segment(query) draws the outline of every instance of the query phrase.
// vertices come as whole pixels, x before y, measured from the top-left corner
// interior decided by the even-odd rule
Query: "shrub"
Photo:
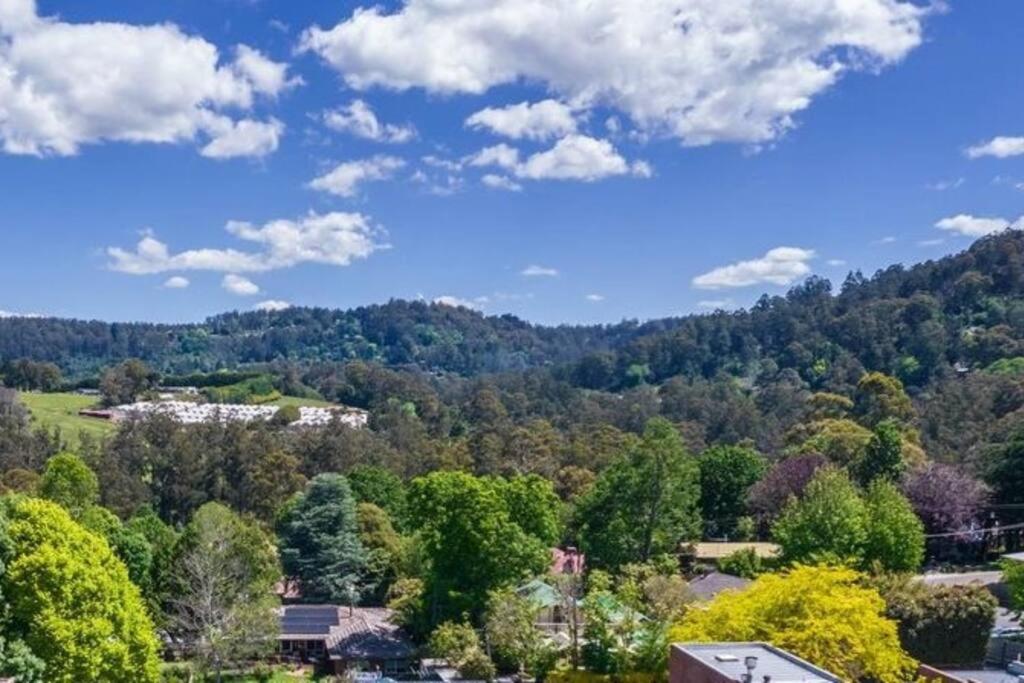
[[[762,560],[753,548],[746,548],[735,552],[718,560],[718,567],[721,572],[742,578],[753,579],[762,573],[764,569]]]

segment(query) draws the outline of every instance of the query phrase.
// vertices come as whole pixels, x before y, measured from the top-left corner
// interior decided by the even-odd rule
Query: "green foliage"
[[[1010,504],[1024,502],[1024,427],[1013,430],[1007,440],[991,449],[986,479],[992,488],[999,503]]]
[[[885,481],[876,481],[863,497],[844,471],[827,467],[818,472],[807,487],[802,498],[792,500],[773,527],[774,539],[782,546],[782,560],[786,563],[851,563],[865,570],[876,564],[887,571],[913,571],[919,567],[924,555],[924,529],[910,504],[894,485]]]
[[[357,502],[373,504],[387,512],[396,528],[403,529],[407,512],[405,486],[403,481],[392,472],[382,467],[370,465],[358,465],[347,472],[346,477]]]
[[[878,372],[872,372],[864,375],[857,383],[856,410],[864,424],[875,426],[885,420],[890,419],[906,423],[913,419],[916,414],[910,399],[904,390],[903,384],[897,379]]]
[[[920,581],[904,580],[882,592],[887,604],[887,615],[898,623],[901,643],[910,655],[921,661],[934,666],[951,667],[979,666],[985,657],[989,636],[994,625],[998,603],[992,594],[983,586],[952,586],[930,585]]]
[[[886,419],[877,425],[863,457],[855,466],[859,482],[865,487],[877,479],[881,479],[892,482],[899,480],[905,469],[905,464],[903,458],[903,436],[898,424],[893,419]]]
[[[268,375],[260,375],[245,379],[234,384],[219,386],[211,386],[204,389],[203,393],[210,402],[228,404],[260,404],[269,403],[281,398],[281,393],[274,387],[273,378]]]
[[[278,605],[271,589],[281,574],[269,539],[255,526],[244,521],[222,504],[209,503],[199,508],[175,545],[172,569],[168,626],[172,635],[183,642],[192,661],[203,671],[211,671],[219,675],[223,668],[233,668],[264,657],[275,651],[278,622],[274,608]]]
[[[298,405],[285,405],[280,407],[270,420],[271,424],[278,426],[287,426],[301,419],[301,411]]]
[[[436,472],[411,481],[409,492],[410,517],[428,564],[425,578],[428,613],[437,621],[466,614],[478,616],[489,592],[544,571],[550,561],[549,549],[544,540],[533,536],[517,524],[504,493],[505,485],[496,479],[478,478],[459,472]]]
[[[100,380],[99,386],[105,405],[115,405],[132,403],[144,393],[156,387],[160,376],[145,363],[138,359],[130,358],[104,372]]]
[[[877,562],[884,570],[896,572],[913,572],[920,568],[924,555],[925,547],[924,528],[909,502],[892,483],[878,479],[869,488],[865,496],[866,512],[866,536],[862,564],[866,568]]]
[[[722,593],[704,609],[693,610],[669,633],[673,642],[757,641],[768,642],[840,675],[845,680],[873,680],[882,683],[903,683],[914,678],[916,663],[901,648],[896,624],[884,616],[885,603],[877,591],[864,586],[864,577],[851,570],[842,568],[798,566],[787,572],[763,575],[744,591]]]
[[[1011,607],[1019,614],[1024,614],[1024,562],[1009,560],[1002,561],[1003,577],[1003,581],[1006,585],[1009,593]]]
[[[873,436],[870,430],[849,419],[837,419],[827,418],[798,427],[798,432],[806,438],[793,450],[801,454],[819,453],[824,456],[832,463],[839,466],[851,466],[862,459]]]
[[[490,482],[503,498],[511,516],[513,522],[527,534],[549,546],[557,544],[561,536],[561,520],[562,506],[551,482],[535,474],[528,474],[505,479],[493,477]]]
[[[430,636],[428,648],[433,656],[448,660],[466,679],[490,681],[494,678],[496,671],[493,663],[483,650],[477,632],[468,624],[446,622],[439,625]]]
[[[641,443],[611,464],[598,478],[593,487],[577,504],[576,518],[580,539],[592,567],[614,568],[630,562],[643,562],[657,554],[672,551],[680,540],[695,538],[700,528],[699,499],[700,495],[699,470],[696,460],[686,453],[679,432],[666,420],[658,418],[648,422]]]
[[[305,600],[349,604],[358,598],[367,565],[367,554],[360,540],[356,504],[347,480],[343,476],[335,474],[323,474],[317,476],[286,510],[278,524],[279,548],[282,564],[287,575],[299,581]]]
[[[510,590],[505,589],[492,592],[488,599],[485,626],[488,641],[497,660],[509,664],[515,671],[528,672],[535,676],[543,676],[552,665],[555,653],[545,637],[535,625],[539,609],[534,603]]]
[[[96,504],[99,498],[99,486],[97,476],[82,460],[73,454],[65,453],[54,456],[48,461],[39,484],[38,493],[42,498],[52,501],[65,508],[76,519],[81,517],[86,509]]]
[[[47,501],[22,498],[9,505],[10,560],[2,580],[3,592],[9,602],[11,615],[7,633],[20,638],[46,665],[46,681],[77,683],[81,681],[104,681],[131,683],[157,680],[158,643],[137,588],[131,583],[124,566],[114,555],[104,540],[80,527],[62,508]]]
[[[802,499],[792,499],[772,528],[774,540],[782,546],[782,561],[790,563],[835,562],[860,561],[867,536],[867,525],[865,504],[856,488],[844,471],[833,468],[822,468],[808,484]]]
[[[738,520],[746,511],[746,500],[749,489],[765,474],[767,466],[761,455],[751,449],[735,446],[715,446],[704,451],[699,459],[701,495],[700,502],[706,533],[713,536],[725,535],[730,536],[735,534]]]
[[[721,572],[742,578],[751,579],[757,578],[764,570],[763,561],[753,548],[746,548],[735,552],[723,558],[718,561],[718,568]]]
[[[357,515],[359,531],[359,539],[366,553],[366,563],[364,595],[370,598],[371,604],[380,604],[402,572],[406,550],[404,539],[395,530],[387,513],[372,503],[359,503],[357,507]]]
[[[993,362],[985,368],[985,372],[998,375],[1008,375],[1013,376],[1024,375],[1024,357],[1020,356],[1010,358],[1002,358]]]

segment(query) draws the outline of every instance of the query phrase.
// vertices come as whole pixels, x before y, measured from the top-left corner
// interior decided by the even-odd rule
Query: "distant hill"
[[[161,325],[51,319],[0,319],[0,360],[23,358],[55,362],[71,377],[83,377],[124,358],[139,357],[165,373],[183,373],[281,361],[371,361],[392,367],[471,376],[547,367],[579,387],[610,390],[640,382],[657,383],[676,376],[711,378],[722,373],[751,378],[767,369],[791,368],[812,384],[834,385],[867,368],[895,374],[910,386],[925,386],[932,378],[957,366],[980,369],[996,361],[1024,355],[1024,232],[1009,231],[979,240],[963,253],[909,267],[894,265],[868,278],[852,272],[836,291],[828,281],[814,276],[782,296],[764,297],[749,310],[595,326],[539,326],[509,315],[488,317],[471,310],[421,302],[397,301],[343,311],[300,307],[277,312],[226,313],[199,324]]]

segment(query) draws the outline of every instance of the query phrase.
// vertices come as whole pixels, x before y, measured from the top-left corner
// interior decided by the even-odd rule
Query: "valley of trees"
[[[811,278],[782,297],[763,298],[751,310],[614,326],[545,328],[446,306],[400,302],[343,312],[306,309],[220,316],[200,325],[161,326],[32,319],[0,319],[0,467],[3,620],[0,671],[27,680],[156,680],[157,632],[204,674],[253,665],[267,654],[276,581],[295,583],[311,601],[389,605],[423,646],[480,679],[515,670],[543,675],[557,666],[580,666],[599,674],[663,673],[667,639],[771,640],[815,661],[829,656],[856,680],[905,681],[915,658],[960,646],[964,662],[977,654],[977,634],[995,608],[983,590],[953,595],[910,586],[904,579],[929,562],[976,564],[1020,541],[1013,529],[1024,503],[1024,233],[1006,232],[940,261],[848,278],[836,294],[825,280]],[[315,397],[368,409],[370,428],[289,429],[285,422],[181,425],[162,415],[123,423],[104,441],[82,435],[70,454],[68,436],[34,422],[17,393],[96,386],[110,403],[129,401],[161,384],[226,387],[258,379],[259,393]],[[577,546],[588,556],[586,579],[550,578],[566,606],[586,595],[583,645],[557,654],[533,632],[533,607],[510,589],[546,572],[553,546]],[[703,539],[770,540],[781,545],[781,557],[767,562],[749,553],[724,559],[722,569],[758,580],[744,593],[695,611],[681,571],[688,543]],[[101,583],[118,605],[54,591],[47,574]],[[849,630],[793,633],[791,618],[820,609]],[[40,612],[71,638],[41,638],[27,627]],[[110,652],[100,657],[93,645],[104,633]],[[1011,532],[985,535],[996,519]],[[69,552],[82,567],[54,561]],[[768,609],[779,621],[750,619]]]

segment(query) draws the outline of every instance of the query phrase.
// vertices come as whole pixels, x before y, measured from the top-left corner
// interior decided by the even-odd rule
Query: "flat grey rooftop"
[[[763,681],[765,676],[771,676],[771,683],[841,683],[842,679],[795,656],[765,643],[677,643],[672,646],[686,652],[708,666],[735,681],[740,681],[747,672],[744,659],[749,656],[757,657],[757,665],[753,672],[753,680],[757,683]]]

